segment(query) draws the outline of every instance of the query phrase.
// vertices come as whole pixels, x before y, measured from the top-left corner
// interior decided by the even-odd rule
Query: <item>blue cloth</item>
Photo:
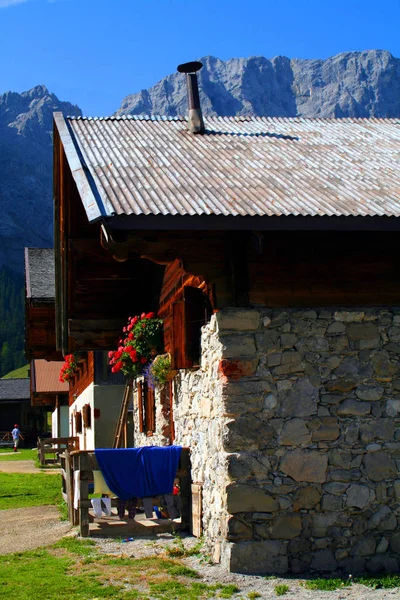
[[[175,446],[161,447],[152,446],[148,447],[119,449],[95,449],[95,454],[99,467],[110,490],[121,499],[127,500],[134,497],[143,498],[171,493],[176,475],[181,453],[181,446]]]

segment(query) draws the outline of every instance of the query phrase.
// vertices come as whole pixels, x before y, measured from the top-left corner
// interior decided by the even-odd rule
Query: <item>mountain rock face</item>
[[[223,61],[211,56],[200,59],[204,66],[199,73],[199,84],[202,108],[205,115],[233,116],[238,115],[266,116],[343,117],[400,117],[400,59],[396,59],[388,51],[372,50],[371,51],[343,53],[325,60],[291,59],[281,56],[270,59],[259,57],[242,58]],[[116,114],[157,114],[173,116],[187,114],[187,100],[185,78],[179,72],[168,76],[151,88],[126,97]]]
[[[0,230],[0,265],[5,264],[17,271],[23,271],[23,247],[28,246],[44,247],[52,245],[53,235],[52,168],[52,111],[61,111],[70,115],[80,115],[81,111],[78,107],[66,102],[61,102],[43,86],[38,86],[21,94],[10,92],[0,95],[0,205],[1,209]]]

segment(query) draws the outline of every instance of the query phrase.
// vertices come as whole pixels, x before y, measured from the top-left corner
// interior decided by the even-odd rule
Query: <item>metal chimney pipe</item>
[[[188,125],[189,131],[193,133],[204,133],[205,129],[200,103],[197,75],[196,74],[203,66],[202,62],[196,61],[180,64],[177,68],[178,72],[186,74],[186,78],[188,97],[189,110]]]

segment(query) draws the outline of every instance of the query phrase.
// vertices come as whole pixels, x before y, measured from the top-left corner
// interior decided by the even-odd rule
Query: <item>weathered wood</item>
[[[88,501],[88,483],[90,468],[88,457],[86,454],[82,454],[79,458],[79,470],[80,474],[79,479],[79,528],[81,537],[88,537],[89,533],[89,518],[88,507],[83,505]]]
[[[126,431],[128,410],[130,402],[132,398],[133,383],[131,379],[128,379],[125,386],[124,393],[121,405],[119,417],[117,422],[115,434],[112,448],[121,448],[123,444],[126,449],[127,446]]]
[[[69,451],[66,449],[64,453],[65,457],[65,479],[66,499],[68,510],[68,518],[72,525],[74,525],[73,504],[73,482],[72,463],[72,459]]]
[[[192,533],[192,535],[199,538],[202,534],[202,483],[191,483],[192,507],[192,516],[190,532]]]

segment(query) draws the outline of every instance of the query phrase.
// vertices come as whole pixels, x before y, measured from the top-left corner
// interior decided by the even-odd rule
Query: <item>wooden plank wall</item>
[[[400,301],[400,252],[397,232],[272,232],[264,234],[264,244],[261,252],[251,243],[248,250],[250,282],[249,303],[271,307],[377,305],[398,305]]]
[[[69,394],[69,405],[71,406],[75,400],[75,395],[78,396],[92,383],[94,383],[94,352],[88,352],[83,361],[79,363],[79,369],[76,375],[70,385]]]

